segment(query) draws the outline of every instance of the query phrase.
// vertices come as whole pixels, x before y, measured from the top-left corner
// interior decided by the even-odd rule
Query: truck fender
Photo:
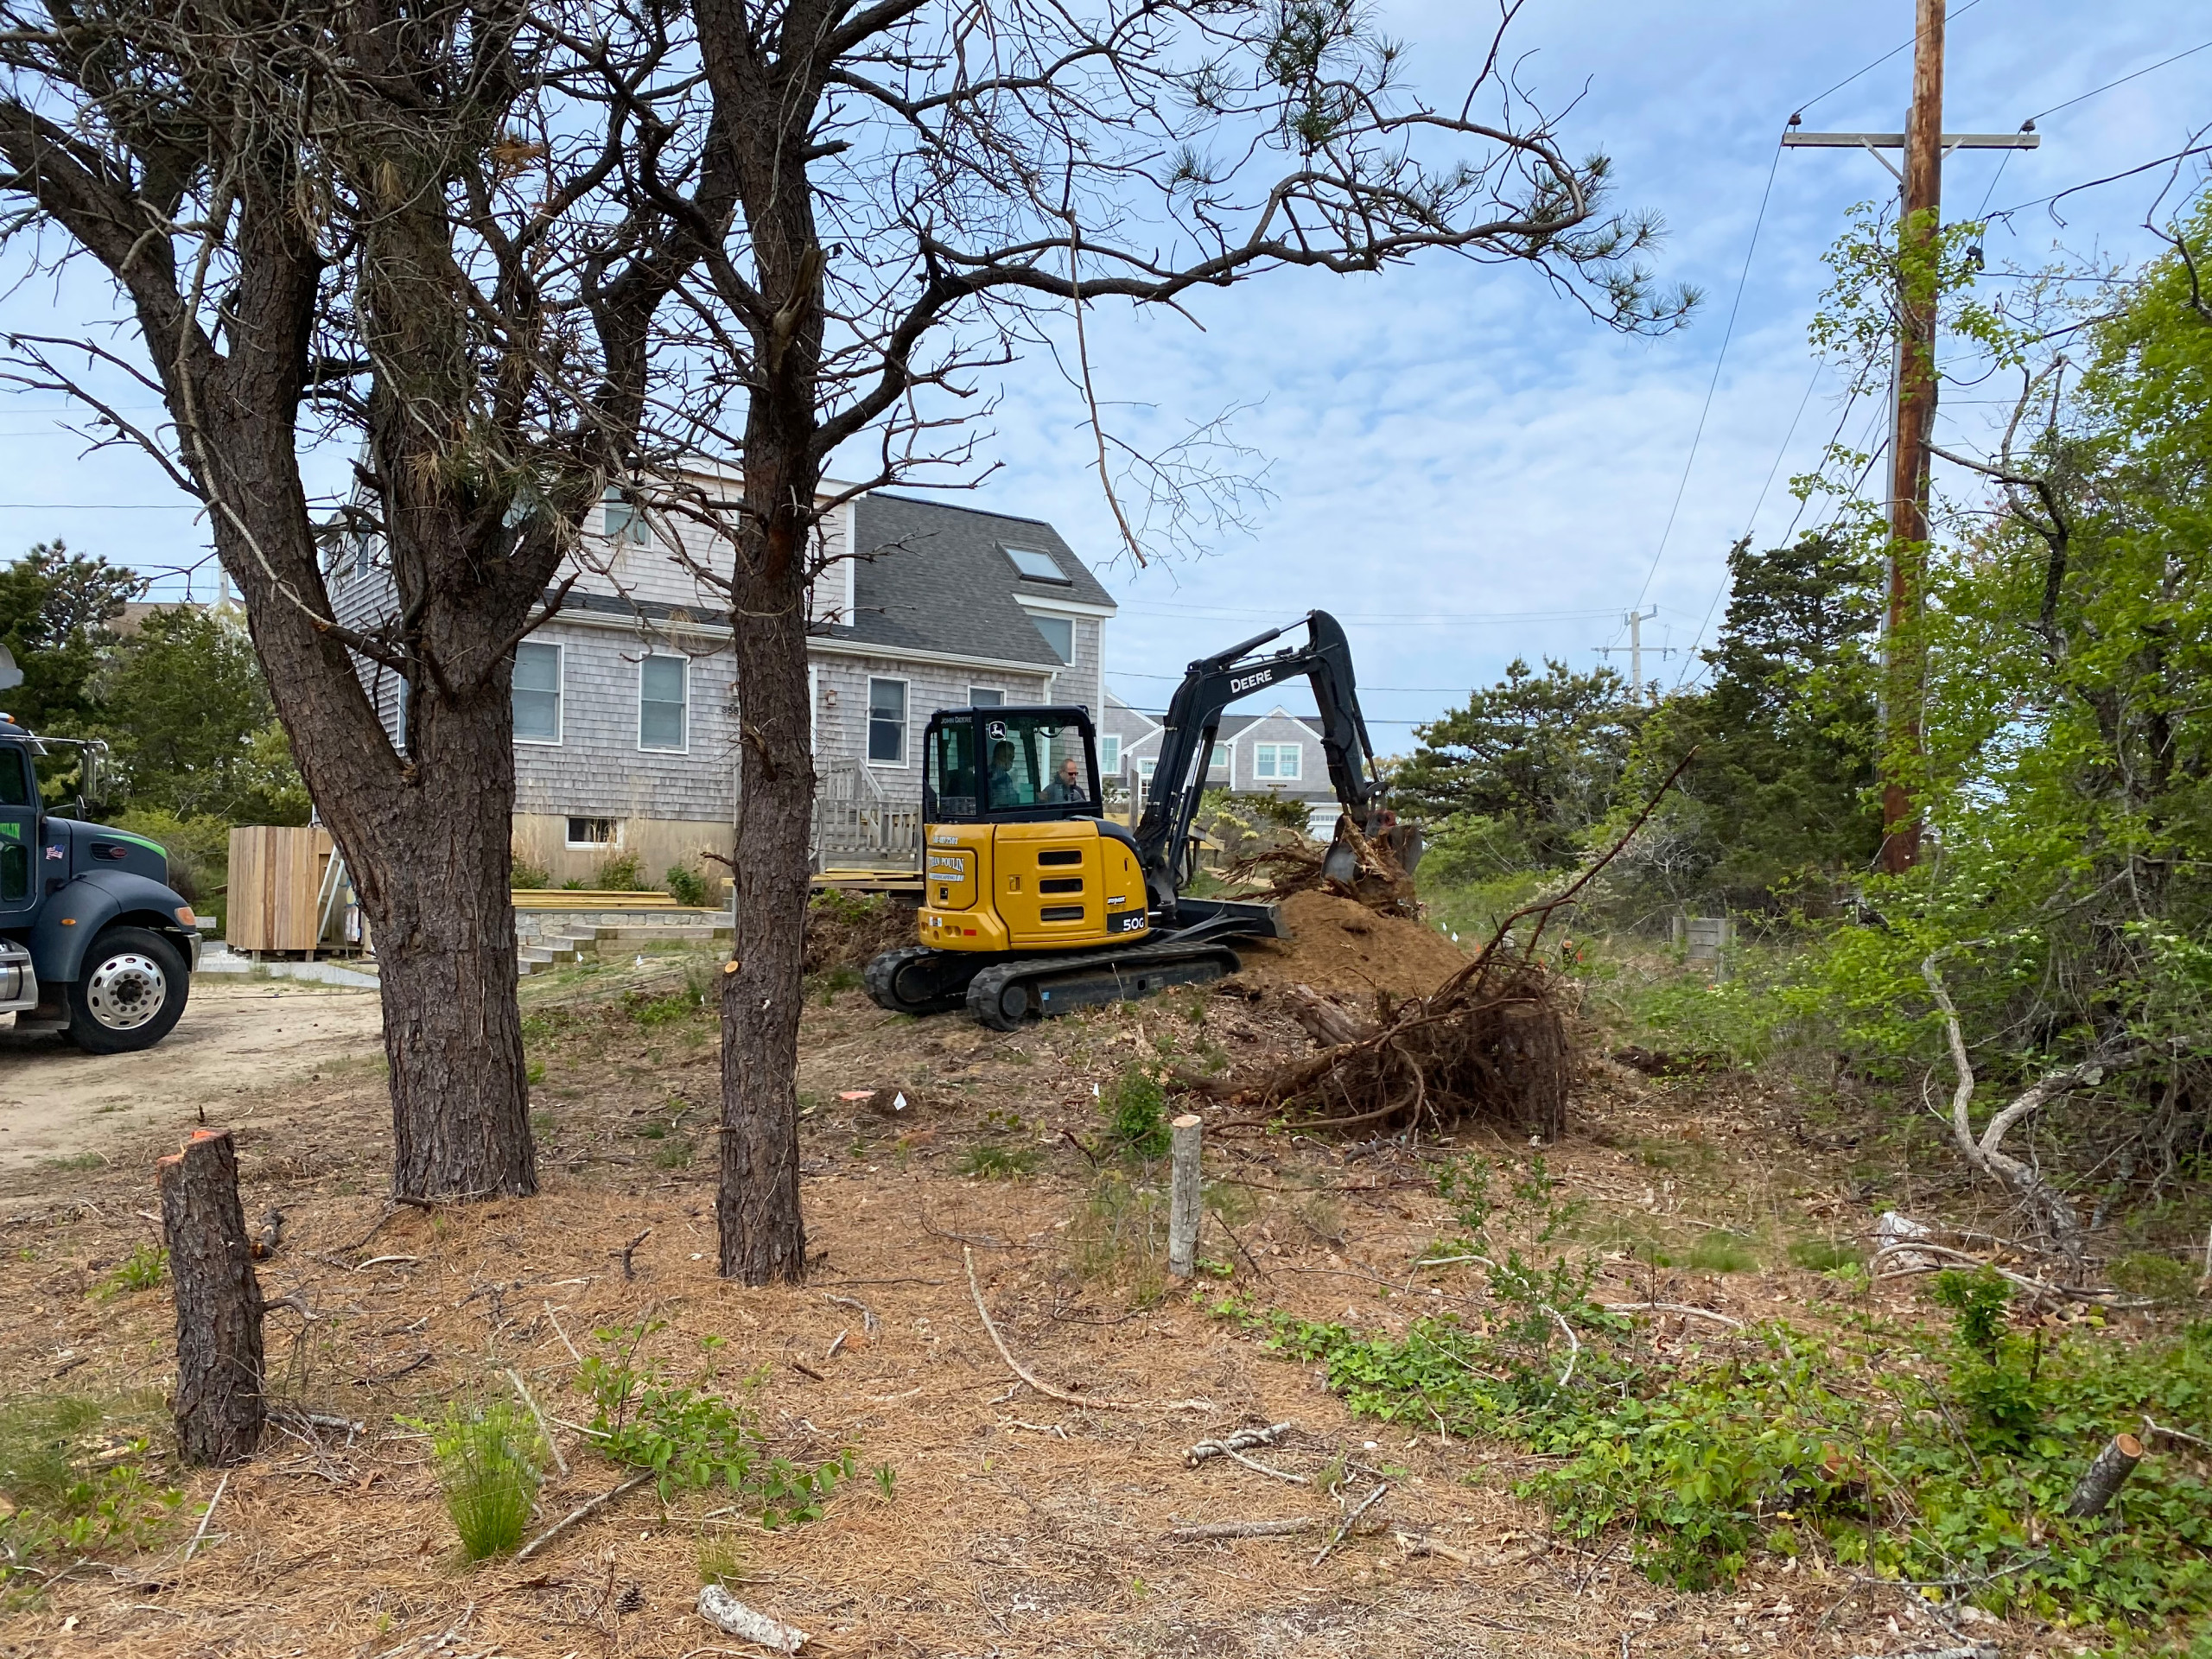
[[[42,984],[74,982],[93,939],[109,925],[120,919],[153,929],[176,943],[191,967],[197,954],[175,912],[187,902],[171,888],[144,876],[124,872],[102,871],[79,876],[43,900],[29,940],[35,970]]]

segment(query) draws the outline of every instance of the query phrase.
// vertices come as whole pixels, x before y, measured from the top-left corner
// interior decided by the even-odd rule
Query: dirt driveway
[[[184,1015],[170,1036],[150,1051],[108,1058],[86,1055],[57,1037],[20,1038],[0,1032],[0,1173],[62,1160],[108,1159],[118,1147],[198,1122],[201,1109],[313,1074],[361,1069],[381,1060],[380,1014],[377,992],[268,982],[231,982],[196,978]]]

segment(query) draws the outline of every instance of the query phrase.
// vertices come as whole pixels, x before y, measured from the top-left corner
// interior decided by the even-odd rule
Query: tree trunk
[[[812,501],[814,480],[804,465],[777,467],[766,444],[747,451],[747,512],[733,588],[740,734],[739,785],[733,868],[734,935],[733,963],[722,978],[722,1133],[717,1209],[721,1273],[751,1284],[800,1281],[805,1272],[805,1238],[799,1199],[796,1076],[804,922],[810,887],[809,840],[814,789],[806,655],[807,515],[787,504]]]
[[[2101,1514],[2135,1469],[2145,1452],[2137,1437],[2123,1433],[2115,1436],[2100,1452],[2077,1485],[2065,1514],[2070,1518],[2091,1518]]]
[[[196,1131],[182,1150],[157,1160],[157,1180],[177,1316],[177,1381],[174,1412],[181,1454],[187,1464],[227,1466],[252,1456],[264,1425],[263,1305],[238,1191],[235,1152],[229,1131]]]

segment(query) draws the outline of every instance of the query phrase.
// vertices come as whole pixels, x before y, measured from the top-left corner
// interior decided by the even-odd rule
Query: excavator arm
[[[1322,744],[1334,793],[1348,816],[1371,838],[1380,830],[1384,791],[1358,702],[1348,641],[1339,623],[1318,609],[1297,622],[1256,635],[1218,654],[1193,662],[1170,702],[1149,798],[1134,835],[1146,872],[1148,901],[1154,909],[1173,913],[1183,881],[1182,862],[1205,785],[1205,773],[1223,714],[1230,704],[1301,675],[1309,682],[1319,712]],[[1307,642],[1260,657],[1254,653],[1301,625]]]

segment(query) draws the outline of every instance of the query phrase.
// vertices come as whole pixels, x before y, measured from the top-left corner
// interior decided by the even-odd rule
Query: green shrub
[[[578,1380],[595,1406],[588,1432],[602,1452],[619,1465],[654,1473],[664,1503],[679,1491],[704,1491],[720,1483],[759,1512],[765,1527],[817,1519],[836,1484],[854,1474],[852,1451],[809,1470],[766,1454],[754,1408],[734,1404],[716,1392],[669,1380],[658,1360],[638,1363],[638,1351],[665,1322],[652,1321],[599,1330],[594,1334],[609,1352],[587,1357],[579,1367]]]
[[[1789,1260],[1794,1265],[1813,1272],[1830,1273],[1858,1266],[1863,1259],[1860,1250],[1843,1241],[1822,1238],[1805,1238],[1791,1241],[1787,1252]]]
[[[959,1160],[958,1170],[962,1175],[988,1179],[1016,1179],[1033,1174],[1040,1158],[1036,1149],[1028,1147],[1011,1148],[992,1143],[982,1143],[967,1151]]]
[[[1106,1135],[1109,1147],[1118,1153],[1141,1159],[1154,1159],[1166,1155],[1171,1146],[1171,1135],[1166,1113],[1166,1092],[1159,1078],[1133,1062],[1103,1095],[1103,1104],[1109,1116]]]
[[[163,1281],[168,1268],[168,1252],[163,1245],[146,1241],[139,1244],[95,1289],[94,1295],[104,1299],[127,1293],[156,1288]]]
[[[611,852],[597,865],[591,884],[591,890],[611,892],[632,892],[646,890],[641,879],[639,857],[634,853]]]
[[[510,888],[514,891],[531,891],[546,889],[550,884],[550,875],[548,870],[522,856],[517,855],[511,859]]]
[[[678,904],[696,907],[705,907],[710,901],[709,883],[703,875],[687,863],[671,866],[665,872],[664,880],[665,890]]]
[[[1753,1270],[1759,1263],[1748,1239],[1726,1231],[1717,1230],[1702,1233],[1681,1257],[1682,1265],[1693,1270],[1717,1274],[1728,1274]]]
[[[110,1404],[84,1395],[31,1395],[19,1396],[0,1408],[0,1489],[10,1506],[0,1518],[0,1583],[32,1574],[31,1561],[48,1554],[75,1555],[111,1544],[136,1547],[159,1535],[183,1499],[180,1491],[155,1484],[148,1439]]]
[[[2113,1284],[2130,1294],[2161,1302],[2179,1302],[2195,1294],[2198,1273],[2190,1264],[2156,1253],[2139,1252],[2121,1255],[2111,1264],[2110,1274]]]
[[[494,1399],[475,1408],[454,1404],[439,1422],[402,1420],[429,1433],[442,1495],[468,1560],[478,1560],[513,1549],[522,1541],[531,1517],[545,1453],[543,1437],[532,1415],[505,1399]]]

